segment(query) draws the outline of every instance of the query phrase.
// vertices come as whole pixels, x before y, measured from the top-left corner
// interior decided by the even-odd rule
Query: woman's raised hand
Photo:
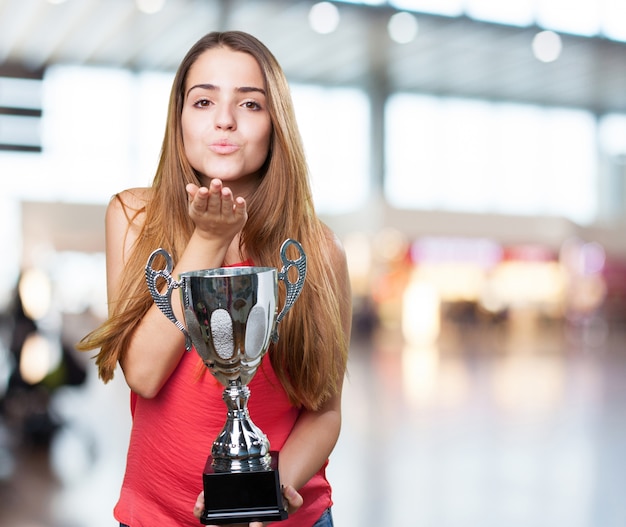
[[[234,197],[230,188],[224,187],[222,181],[218,179],[213,179],[208,188],[189,183],[186,187],[189,200],[189,215],[196,227],[197,233],[206,238],[213,239],[217,237],[231,239],[240,232],[247,220],[247,211],[245,199],[241,197]]]

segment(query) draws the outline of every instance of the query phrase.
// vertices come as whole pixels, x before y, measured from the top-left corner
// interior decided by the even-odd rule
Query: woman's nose
[[[228,106],[224,105],[224,106],[218,108],[215,115],[215,124],[216,128],[221,129],[231,130],[236,128],[236,120],[233,112]]]

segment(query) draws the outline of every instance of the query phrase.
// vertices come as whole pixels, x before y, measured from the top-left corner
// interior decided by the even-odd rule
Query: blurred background
[[[9,527],[103,527],[116,525],[111,513],[123,474],[130,421],[127,388],[120,374],[106,387],[96,377],[90,354],[77,354],[73,345],[106,316],[103,214],[110,196],[125,187],[149,185],[157,162],[172,75],[188,48],[209,30],[239,29],[254,33],[274,52],[289,78],[309,162],[317,210],[342,239],[348,254],[354,298],[353,340],[344,397],[344,427],[328,471],[334,487],[336,525],[402,527],[521,526],[616,527],[626,525],[626,383],[626,0],[388,0],[316,2],[295,0],[0,0],[0,455],[0,524]]]

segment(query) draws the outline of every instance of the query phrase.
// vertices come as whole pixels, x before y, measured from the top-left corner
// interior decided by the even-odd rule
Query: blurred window
[[[363,206],[369,195],[369,153],[370,149],[369,106],[366,94],[361,90],[346,88],[328,88],[319,86],[295,84],[291,87],[298,124],[303,140],[311,174],[311,181],[314,199],[318,212],[331,214],[344,213],[356,210]]]
[[[606,114],[599,120],[599,128],[600,146],[603,152],[611,156],[622,157],[626,160],[626,114]]]
[[[583,224],[593,221],[596,213],[597,191],[596,129],[593,115],[584,111],[478,101],[463,99],[398,94],[391,97],[386,109],[386,161],[385,196],[394,207],[489,213],[562,216]]]
[[[508,24],[516,26],[530,26],[534,21],[535,9],[532,1],[525,0],[467,0],[465,7],[466,14],[474,19],[503,24]]]
[[[603,34],[609,38],[615,40],[626,41],[626,25],[624,22],[626,19],[626,2],[623,0],[603,0],[601,3],[601,23]]]
[[[600,9],[601,2],[597,0],[536,0],[537,6],[537,22],[540,27],[557,31],[587,36],[592,36],[598,34],[601,26],[600,21],[601,12]]]
[[[447,16],[460,16],[463,12],[464,0],[389,0],[390,5],[399,9],[413,10],[415,11]]]
[[[561,32],[586,36],[595,36],[600,34],[614,40],[626,41],[626,2],[622,0],[389,0],[390,5],[398,9],[438,15],[456,17],[464,14],[474,19],[490,22],[524,27],[535,24],[545,29]],[[368,3],[356,1],[352,3]]]
[[[61,199],[85,202],[106,203],[112,194],[127,187],[149,185],[154,173],[164,131],[169,92],[173,75],[153,72],[136,73],[116,68],[55,66],[48,70],[44,79],[43,147],[45,160],[50,169],[38,189],[42,192],[41,199]]]
[[[129,163],[132,154],[133,122],[136,110],[132,96],[133,74],[123,69],[74,66],[54,66],[49,69],[44,77],[43,128],[43,154],[49,170],[35,190],[42,195],[31,196],[35,199],[95,202],[106,202],[112,194],[127,185],[132,169]]]

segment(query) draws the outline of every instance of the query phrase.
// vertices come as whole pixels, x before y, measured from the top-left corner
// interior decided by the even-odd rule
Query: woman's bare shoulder
[[[332,229],[326,224],[322,223],[322,227],[325,239],[325,246],[332,262],[345,264],[346,258],[344,247],[340,239]]]
[[[116,217],[121,215],[125,216],[129,223],[134,222],[145,210],[145,206],[149,201],[152,193],[152,189],[147,187],[125,189],[114,195],[110,201],[107,210],[107,215]]]
[[[130,188],[122,191],[114,195],[111,200],[111,204],[116,203],[121,206],[125,207],[132,210],[139,210],[145,207],[152,194],[152,188],[148,187],[138,187],[136,188]]]

